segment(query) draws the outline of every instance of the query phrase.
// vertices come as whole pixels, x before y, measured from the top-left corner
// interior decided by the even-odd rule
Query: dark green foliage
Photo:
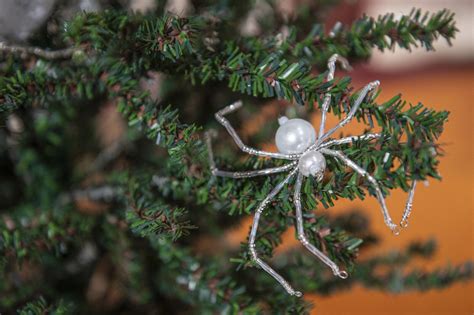
[[[56,305],[48,305],[44,298],[40,297],[40,298],[33,302],[28,303],[22,308],[18,312],[19,315],[37,315],[48,314],[55,315],[70,314],[72,310],[70,305],[66,305],[62,300]]]
[[[428,16],[418,9],[396,21],[391,13],[377,19],[364,16],[350,25],[335,29],[330,36],[319,23],[306,30],[314,15],[302,11],[285,38],[275,33],[283,24],[275,15],[264,22],[269,30],[256,37],[241,37],[235,29],[254,4],[245,1],[231,7],[224,1],[213,4],[205,2],[197,5],[196,15],[184,18],[163,13],[161,5],[153,14],[141,15],[118,11],[79,14],[51,37],[46,53],[23,55],[0,49],[0,160],[2,190],[0,206],[0,311],[18,309],[20,314],[83,312],[234,314],[281,313],[305,313],[311,307],[303,300],[289,297],[268,275],[253,268],[244,241],[240,250],[217,245],[227,230],[254,209],[284,175],[246,180],[234,180],[210,176],[202,131],[216,126],[212,113],[240,96],[245,98],[246,108],[230,119],[243,121],[269,98],[278,98],[317,111],[328,87],[333,95],[329,113],[341,117],[350,109],[358,93],[352,89],[350,76],[326,82],[326,61],[335,52],[354,62],[369,57],[373,49],[411,49],[418,45],[432,51],[434,41],[443,36],[449,43],[457,32],[451,12],[444,10]],[[318,206],[331,207],[338,198],[362,199],[373,192],[366,181],[330,158],[324,182],[308,179],[302,189],[308,239],[352,273],[347,281],[336,280],[311,257],[288,252],[275,258],[277,268],[305,291],[327,294],[357,283],[384,290],[399,291],[443,287],[455,281],[472,278],[472,264],[431,271],[401,271],[414,256],[428,257],[434,250],[433,243],[414,244],[402,252],[355,262],[359,249],[374,244],[376,237],[370,233],[364,218],[340,217],[329,221],[311,212]],[[355,117],[366,123],[368,130],[381,132],[383,136],[375,142],[360,141],[340,147],[343,152],[377,177],[385,194],[398,187],[406,191],[413,179],[439,178],[437,168],[441,151],[437,142],[449,113],[406,103],[399,94],[383,104],[367,99]],[[278,196],[267,215],[262,218],[257,248],[269,260],[284,231],[293,224],[292,181]],[[117,306],[95,305],[84,295],[96,272],[105,264],[122,298]],[[103,146],[92,122],[108,104],[114,104],[128,128],[115,145]],[[231,138],[220,129],[217,163],[226,169],[255,169],[280,165],[284,162],[249,158],[236,161]],[[68,46],[73,48],[70,58],[48,58],[47,51]],[[159,74],[159,96],[143,89],[143,82]],[[205,239],[212,239],[217,248],[206,252],[199,249]],[[384,276],[374,273],[380,265],[388,270]],[[21,127],[11,127],[15,120]]]

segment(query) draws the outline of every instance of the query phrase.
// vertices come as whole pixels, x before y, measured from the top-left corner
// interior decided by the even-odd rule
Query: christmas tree
[[[399,94],[384,103],[378,101],[375,89],[369,97],[351,85],[350,72],[328,79],[328,60],[336,53],[352,64],[366,61],[374,50],[412,49],[420,46],[430,51],[440,37],[450,42],[457,32],[453,14],[446,10],[430,13],[415,9],[410,14],[396,18],[390,13],[375,18],[364,15],[350,25],[337,24],[326,30],[322,13],[331,9],[331,2],[308,3],[288,17],[274,1],[197,1],[190,14],[174,14],[161,2],[145,13],[133,13],[119,1],[104,1],[100,12],[81,12],[65,17],[66,5],[60,3],[27,38],[5,37],[0,46],[0,312],[25,314],[64,313],[178,313],[207,314],[261,313],[280,314],[309,312],[311,306],[305,299],[291,296],[257,265],[249,250],[248,239],[242,239],[241,248],[225,246],[220,240],[245,217],[254,214],[259,204],[288,174],[239,179],[215,177],[205,134],[212,132],[215,165],[224,170],[256,170],[282,166],[285,162],[242,154],[213,114],[240,98],[245,106],[227,117],[241,134],[240,125],[259,115],[262,105],[278,98],[277,109],[291,118],[319,114],[325,105],[341,121],[354,108],[355,119],[367,124],[366,134],[379,134],[376,138],[361,138],[341,144],[338,149],[374,177],[384,198],[395,188],[409,192],[412,182],[440,178],[437,169],[443,149],[437,141],[448,118],[448,112],[431,110],[428,104],[408,104]],[[378,192],[367,178],[328,156],[328,166],[321,180],[309,176],[301,188],[301,203],[307,240],[350,274],[342,281],[299,247],[278,255],[270,264],[294,286],[305,293],[331,294],[356,284],[388,291],[423,290],[442,287],[473,277],[472,264],[448,266],[429,272],[409,268],[409,263],[418,257],[428,258],[437,250],[435,241],[416,241],[397,253],[357,260],[358,253],[378,244],[366,218],[357,211],[337,216],[316,215],[315,208],[330,208],[338,199],[375,198]],[[294,177],[279,191],[260,220],[255,247],[262,259],[270,261],[286,230],[295,224]],[[245,141],[252,148],[273,137],[279,125],[276,116],[263,120]],[[337,139],[348,136],[340,129],[330,138]],[[405,265],[406,273],[397,272]]]

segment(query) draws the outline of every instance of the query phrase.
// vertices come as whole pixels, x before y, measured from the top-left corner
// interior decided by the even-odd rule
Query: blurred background
[[[361,257],[403,248],[412,240],[435,238],[440,246],[432,260],[415,261],[414,265],[431,271],[447,263],[457,264],[474,259],[473,233],[473,168],[472,131],[473,120],[471,103],[474,98],[474,21],[473,0],[444,1],[440,0],[424,1],[392,0],[360,1],[341,1],[326,17],[326,24],[329,29],[337,22],[348,24],[365,13],[370,16],[393,12],[397,14],[408,14],[413,7],[435,11],[446,7],[456,13],[455,20],[460,31],[451,48],[442,40],[435,44],[436,52],[427,52],[422,48],[409,52],[398,50],[394,52],[376,52],[368,63],[355,64],[351,75],[356,89],[375,79],[381,81],[381,102],[402,91],[404,100],[414,103],[421,102],[430,107],[451,112],[449,121],[440,140],[446,153],[439,166],[443,181],[431,181],[419,186],[415,197],[414,212],[409,227],[398,237],[394,237],[387,231],[381,218],[376,200],[372,198],[350,202],[341,200],[331,209],[331,213],[341,213],[360,208],[371,220],[373,231],[382,237],[381,243],[362,253]],[[446,289],[423,292],[392,294],[356,287],[331,296],[309,295],[305,298],[317,305],[313,312],[320,314],[474,314],[474,283],[457,283]],[[36,0],[32,1],[0,0],[0,38],[22,41],[38,28],[57,6],[55,0]],[[97,0],[68,1],[61,13],[64,19],[81,10],[101,10],[101,2]],[[244,219],[239,228],[228,232],[226,241],[229,246],[236,246],[245,239],[250,221]],[[184,0],[167,1],[167,9],[183,16],[192,10],[192,1]],[[399,218],[406,196],[403,192],[392,194],[388,201],[389,208],[393,209],[395,217]],[[280,9],[289,15],[305,0],[280,0]],[[258,17],[258,11],[254,16],[249,16],[241,31],[250,35],[259,31],[255,21]],[[131,10],[146,10],[156,4],[150,0],[133,0],[129,2]],[[279,250],[283,251],[299,246],[293,237],[293,231],[288,231],[288,236]],[[105,133],[121,128],[110,128],[110,124],[116,124],[109,111],[98,124],[104,125]],[[258,118],[244,126],[244,132],[248,138],[258,126]],[[348,133],[358,133],[363,127],[353,123],[345,128]],[[262,109],[261,115],[266,115],[278,107],[270,102]],[[262,143],[263,147],[273,150],[272,143]],[[330,116],[327,125],[336,124],[336,120]],[[320,117],[314,117],[315,125]]]

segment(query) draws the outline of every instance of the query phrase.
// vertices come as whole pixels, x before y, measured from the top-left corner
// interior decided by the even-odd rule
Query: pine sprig
[[[382,51],[387,50],[393,50],[397,48],[411,50],[420,46],[429,51],[434,50],[434,42],[441,37],[451,44],[458,30],[455,25],[454,14],[446,9],[431,14],[415,8],[408,15],[396,16],[391,13],[374,18],[365,15],[350,25],[344,25],[337,23],[330,32],[320,24],[315,24],[307,34],[302,34],[295,28],[290,27],[289,34],[285,37],[281,34],[273,34],[266,38],[245,38],[239,43],[242,50],[246,53],[258,53],[265,54],[277,52],[283,53],[286,58],[299,61],[304,60],[310,64],[324,68],[328,59],[332,54],[337,53],[352,60],[365,59],[370,56],[374,48]]]
[[[142,23],[138,29],[137,34],[139,48],[147,52],[152,56],[158,54],[161,58],[176,61],[182,58],[186,55],[195,53],[195,47],[192,46],[197,40],[198,32],[203,29],[201,23],[196,19],[179,18],[170,16],[167,16],[156,21],[146,21]]]
[[[59,254],[67,252],[68,248],[84,240],[80,235],[87,235],[93,227],[93,220],[85,218],[79,214],[63,209],[62,210],[56,209],[40,213],[36,213],[25,207],[16,209],[15,217],[8,218],[9,226],[7,226],[5,220],[0,221],[0,225],[2,232],[0,239],[0,252],[3,257],[13,258],[19,262],[25,259],[34,260],[40,259],[44,252],[50,252],[54,254]]]
[[[151,235],[155,237],[169,237],[174,241],[181,237],[189,234],[191,229],[197,228],[186,218],[187,214],[186,209],[180,208],[172,208],[168,205],[157,202],[156,197],[149,193],[145,193],[142,186],[151,185],[150,181],[141,181],[130,181],[128,193],[129,197],[127,201],[128,209],[125,216],[131,231],[143,237]]]
[[[445,9],[431,14],[415,8],[409,14],[398,17],[391,13],[376,18],[365,16],[357,20],[349,26],[338,26],[326,36],[324,28],[316,24],[309,35],[303,40],[299,42],[291,39],[281,46],[287,47],[293,56],[300,58],[308,58],[321,65],[334,53],[356,59],[364,59],[369,57],[373,48],[381,50],[394,50],[397,46],[401,49],[411,50],[419,46],[424,47],[427,51],[434,50],[433,43],[440,37],[444,38],[450,45],[457,31],[453,13]]]
[[[63,301],[59,301],[59,303],[52,304],[48,304],[46,300],[42,297],[40,297],[36,300],[28,303],[22,308],[18,312],[19,315],[41,315],[46,314],[57,315],[70,314],[74,309],[72,305],[68,304]]]
[[[431,240],[423,242],[414,242],[410,244],[404,249],[398,252],[392,252],[359,261],[352,271],[352,275],[348,281],[340,281],[336,280],[324,281],[324,270],[305,257],[301,257],[296,259],[300,264],[306,266],[307,277],[316,280],[313,282],[300,281],[302,285],[309,285],[308,290],[316,290],[320,292],[334,292],[341,289],[346,289],[353,285],[359,284],[365,287],[381,289],[395,293],[404,292],[412,290],[419,290],[424,291],[438,288],[448,283],[452,283],[456,281],[466,281],[473,279],[474,275],[472,262],[463,263],[455,266],[448,266],[444,268],[440,268],[430,271],[419,269],[411,269],[407,266],[416,258],[429,259],[433,254],[436,249],[436,244]],[[301,279],[301,275],[294,274],[295,280]],[[312,283],[324,283],[326,284],[316,286]]]

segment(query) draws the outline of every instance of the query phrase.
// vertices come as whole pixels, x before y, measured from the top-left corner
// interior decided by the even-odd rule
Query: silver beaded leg
[[[228,171],[223,171],[216,168],[212,169],[211,170],[212,174],[216,176],[224,177],[237,178],[235,179],[243,178],[247,178],[266,175],[269,175],[286,171],[296,166],[298,164],[294,163],[292,163],[287,165],[278,167],[264,169],[251,171],[232,172]]]
[[[296,210],[296,225],[298,238],[301,243],[314,255],[318,258],[324,263],[331,268],[334,274],[339,277],[344,279],[348,277],[347,271],[341,271],[335,262],[334,262],[322,252],[309,242],[306,236],[304,231],[302,211],[300,193],[303,179],[303,175],[299,172],[297,179],[294,192],[294,202]]]
[[[298,170],[296,167],[284,180],[277,185],[261,203],[258,207],[255,213],[249,237],[249,251],[254,262],[260,266],[264,270],[280,283],[289,294],[294,296],[301,297],[302,293],[298,291],[295,291],[287,281],[266,263],[258,257],[255,244],[257,231],[260,218],[262,213],[266,207],[270,202],[280,191],[288,182],[294,175]]]
[[[331,140],[321,144],[319,148],[327,148],[336,145],[346,144],[358,141],[365,140],[369,140],[377,139],[381,137],[381,134],[363,134],[365,135],[355,136],[351,136],[339,139]]]
[[[279,173],[290,170],[297,165],[296,161],[283,166],[251,171],[236,171],[238,172],[226,171],[220,170],[216,167],[213,155],[211,136],[209,132],[206,132],[205,137],[208,151],[209,163],[211,171],[214,176],[227,177],[239,179],[237,178],[247,178],[259,176],[268,175]]]
[[[346,165],[351,168],[356,172],[367,179],[371,183],[375,190],[377,198],[381,206],[382,212],[384,219],[385,224],[390,228],[395,235],[399,235],[399,229],[397,225],[393,223],[384,199],[382,192],[378,183],[367,171],[363,169],[354,162],[344,155],[341,151],[337,151],[328,149],[321,149],[321,152],[339,159]]]
[[[334,79],[334,75],[336,67],[336,62],[339,61],[343,69],[350,70],[351,67],[346,59],[336,54],[333,54],[328,61],[328,70],[327,81],[330,81]],[[320,125],[318,138],[320,138],[324,133],[326,118],[330,103],[331,99],[331,94],[328,88],[328,92],[325,95],[322,106],[321,122]]]
[[[242,151],[252,155],[274,158],[292,160],[297,160],[300,155],[298,154],[288,154],[269,152],[259,150],[246,146],[242,141],[228,120],[224,116],[242,107],[242,101],[238,101],[224,108],[216,113],[215,117],[219,123],[223,125],[231,136],[236,144]]]
[[[411,213],[414,196],[415,191],[417,182],[418,181],[414,180],[410,189],[407,201],[405,208],[400,224],[400,226],[404,228],[408,226],[408,219]]]
[[[339,122],[336,126],[332,128],[326,133],[320,136],[320,137],[314,146],[316,147],[320,145],[322,142],[333,134],[340,128],[344,126],[351,121],[361,104],[369,93],[375,90],[379,86],[380,82],[378,81],[373,81],[364,87],[360,93],[350,111],[344,119]]]

